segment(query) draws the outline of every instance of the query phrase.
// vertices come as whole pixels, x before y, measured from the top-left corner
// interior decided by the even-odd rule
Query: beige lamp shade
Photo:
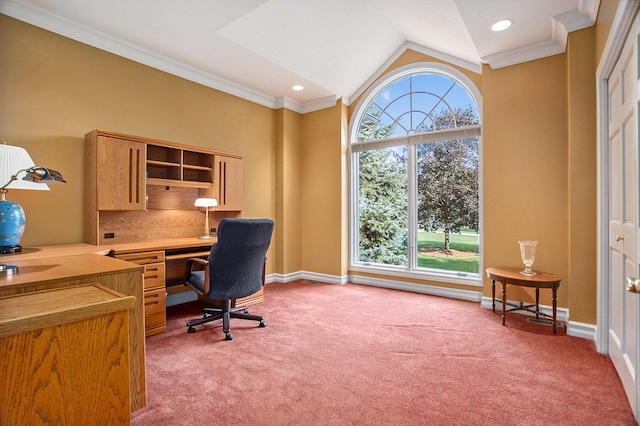
[[[13,175],[22,170],[31,168],[35,166],[34,162],[24,148],[2,144],[0,144],[0,186],[10,181]],[[30,182],[19,178],[7,186],[7,189],[49,190],[49,188],[45,183]]]
[[[209,218],[209,207],[214,207],[218,205],[217,200],[213,198],[197,198],[194,204],[197,207],[205,207],[206,212],[205,215],[204,235],[197,237],[200,239],[211,239],[215,238],[210,235]]]
[[[195,206],[198,207],[214,207],[218,205],[217,200],[214,198],[199,198],[195,200]]]

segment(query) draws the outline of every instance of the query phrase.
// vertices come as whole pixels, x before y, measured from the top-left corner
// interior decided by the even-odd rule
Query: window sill
[[[401,267],[385,267],[380,265],[370,266],[366,266],[362,264],[352,264],[349,269],[350,271],[357,272],[405,278],[427,281],[478,287],[484,286],[481,274],[449,271],[436,271],[432,270],[426,271],[409,271]]]

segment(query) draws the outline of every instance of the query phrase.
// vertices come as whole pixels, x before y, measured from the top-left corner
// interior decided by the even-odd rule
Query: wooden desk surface
[[[4,255],[0,255],[0,263],[14,264],[14,260],[33,259],[39,259],[48,257],[69,256],[74,256],[90,254],[107,255],[111,253],[135,252],[178,249],[182,248],[203,247],[212,245],[217,239],[205,240],[192,237],[194,238],[182,238],[150,240],[133,243],[106,245],[95,245],[80,243],[46,246],[24,247],[22,252]]]
[[[6,258],[2,257],[0,261],[10,265],[18,266],[19,272],[15,274],[0,277],[0,294],[9,287],[32,286],[36,284],[72,279],[85,279],[111,273],[143,270],[142,266],[98,254],[79,254],[74,256],[30,257],[25,258],[17,257]]]
[[[136,299],[132,296],[125,296],[101,286],[96,283],[48,290],[11,296],[0,298],[0,338],[66,323],[81,320],[119,311],[132,309]]]

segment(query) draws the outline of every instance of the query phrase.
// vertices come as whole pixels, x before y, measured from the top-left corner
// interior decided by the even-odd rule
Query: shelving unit
[[[147,176],[147,185],[169,185],[190,187],[211,190],[214,188],[214,182],[213,153],[209,153],[194,151],[190,149],[183,149],[155,145],[147,143],[147,152],[146,168]]]
[[[145,239],[196,236],[201,232],[201,227],[196,230],[191,226],[203,217],[194,205],[195,199],[205,197],[218,199],[218,206],[211,212],[221,217],[237,217],[241,214],[243,190],[242,177],[242,156],[193,146],[100,130],[95,130],[85,135],[85,184],[87,191],[85,202],[85,242],[92,244],[117,243]],[[174,210],[177,214],[166,214]]]

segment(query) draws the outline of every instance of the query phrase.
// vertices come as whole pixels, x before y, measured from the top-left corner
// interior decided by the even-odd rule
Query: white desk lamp
[[[205,231],[204,235],[197,237],[200,239],[213,239],[214,237],[210,235],[209,218],[209,207],[214,207],[218,205],[217,200],[213,198],[197,198],[194,205],[197,207],[205,207],[206,211],[205,222]]]

